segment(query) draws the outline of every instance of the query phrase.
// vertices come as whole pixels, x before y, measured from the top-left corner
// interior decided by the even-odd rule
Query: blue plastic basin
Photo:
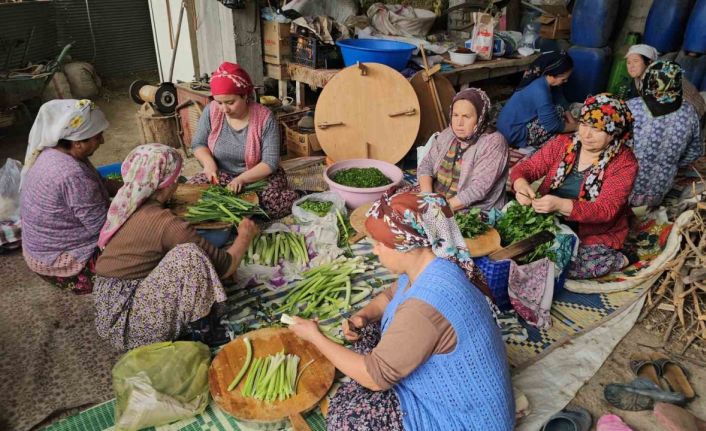
[[[349,66],[354,65],[358,62],[365,63],[380,63],[391,67],[399,71],[405,68],[413,52],[417,47],[408,43],[388,40],[372,39],[345,39],[335,43],[340,47],[345,66]]]
[[[196,229],[197,234],[208,241],[215,247],[220,248],[224,246],[230,238],[231,232],[230,227],[225,229]]]
[[[105,178],[109,175],[114,174],[121,174],[121,168],[122,162],[118,162],[116,163],[115,163],[98,167],[97,170],[101,177]]]

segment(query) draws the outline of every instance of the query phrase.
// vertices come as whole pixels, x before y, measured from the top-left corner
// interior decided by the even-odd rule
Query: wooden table
[[[480,61],[468,66],[459,66],[449,71],[440,72],[440,74],[447,78],[452,84],[457,89],[472,82],[509,75],[523,71],[540,55],[535,54],[527,57],[515,58],[501,58],[485,61]],[[296,82],[296,104],[302,107],[305,103],[304,96],[304,85],[308,85],[314,88],[323,88],[341,69],[313,69],[302,65],[290,63],[287,67],[289,72],[290,79]]]

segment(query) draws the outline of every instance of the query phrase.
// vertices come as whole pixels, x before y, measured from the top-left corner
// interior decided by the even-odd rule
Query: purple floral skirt
[[[385,391],[371,391],[352,380],[342,384],[336,392],[330,403],[327,418],[327,429],[331,431],[355,431],[372,430],[403,431],[402,415],[398,399],[393,389]],[[360,339],[353,345],[352,350],[360,354],[369,354],[379,342],[381,336],[380,327],[377,323],[368,325],[360,330]]]
[[[96,248],[95,252],[89,259],[81,271],[77,274],[70,277],[48,276],[37,273],[42,279],[59,288],[70,291],[76,294],[87,294],[92,293],[96,276],[95,271],[95,267],[97,260],[100,255],[100,250]]]
[[[591,279],[599,277],[622,270],[625,265],[626,257],[622,252],[603,245],[585,245],[578,248],[577,256],[575,257],[569,270],[569,278],[574,279]]]
[[[285,217],[291,213],[292,204],[300,197],[297,193],[289,188],[285,173],[282,168],[277,168],[279,169],[267,178],[268,184],[266,189],[258,193],[260,205],[270,217],[272,219],[277,219]],[[229,173],[223,171],[219,171],[219,185],[226,187],[237,175]],[[198,173],[188,180],[188,184],[209,184],[209,180],[204,173]]]

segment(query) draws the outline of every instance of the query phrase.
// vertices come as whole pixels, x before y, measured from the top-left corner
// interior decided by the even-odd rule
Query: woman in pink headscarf
[[[280,156],[280,136],[277,122],[270,110],[254,101],[253,94],[253,85],[250,77],[245,70],[236,64],[225,62],[213,73],[210,83],[213,100],[204,110],[192,142],[192,151],[203,167],[203,172],[191,178],[189,184],[222,184],[237,193],[246,185],[266,178],[269,184],[266,190],[259,192],[260,204],[271,218],[280,218],[290,214],[293,202],[299,197],[293,190],[289,189],[284,172],[279,166]]]
[[[98,245],[103,251],[95,266],[97,275],[94,286],[97,331],[100,336],[109,340],[114,347],[121,350],[161,341],[173,340],[191,329],[200,333],[206,323],[208,337],[199,341],[217,345],[219,340],[213,337],[217,331],[217,313],[213,306],[227,299],[220,279],[233,275],[258,229],[251,220],[245,219],[239,224],[237,240],[226,250],[218,249],[199,236],[192,226],[176,216],[165,206],[175,191],[183,159],[175,149],[159,144],[147,144],[135,148],[123,162],[122,173],[124,184],[112,202],[104,226],[99,235]]]

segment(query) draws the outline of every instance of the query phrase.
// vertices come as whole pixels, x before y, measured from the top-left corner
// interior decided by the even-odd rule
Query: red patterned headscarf
[[[245,70],[237,64],[227,62],[223,62],[219,67],[212,75],[210,82],[211,91],[212,95],[233,95],[250,96],[254,88],[251,78]]]
[[[395,194],[388,192],[375,202],[367,213],[365,226],[372,238],[390,248],[403,252],[424,247],[431,248],[436,256],[455,262],[465,273],[468,279],[483,293],[492,299],[489,288],[480,270],[474,265],[464,239],[454,219],[453,214],[444,196],[434,193],[421,193],[402,191]]]
[[[597,161],[591,167],[589,173],[579,194],[579,200],[594,201],[598,196],[602,186],[604,173],[609,162],[627,146],[632,146],[633,116],[625,102],[607,93],[603,93],[593,96],[589,96],[585,101],[581,111],[580,122],[605,132],[611,136],[611,140],[607,147],[603,150]],[[567,147],[562,161],[558,167],[554,178],[550,186],[550,190],[557,190],[568,176],[575,164],[580,150],[580,142],[578,132],[576,132],[571,143]]]

